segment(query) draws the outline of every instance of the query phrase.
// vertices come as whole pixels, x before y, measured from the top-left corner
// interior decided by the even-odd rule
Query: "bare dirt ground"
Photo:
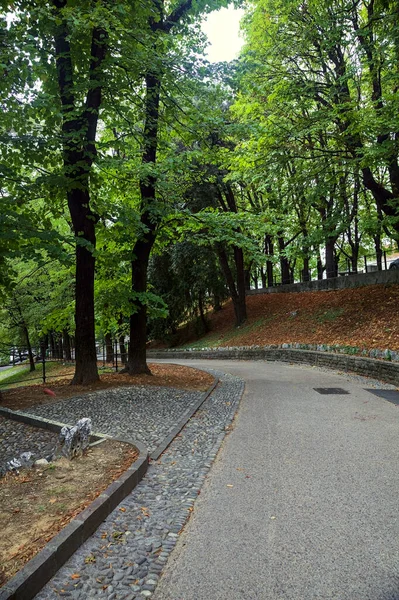
[[[24,410],[34,405],[55,402],[63,398],[67,398],[105,389],[131,385],[140,385],[173,387],[175,388],[205,391],[213,382],[213,377],[209,374],[190,367],[177,365],[149,363],[152,375],[139,375],[133,376],[117,373],[102,373],[98,382],[89,386],[71,386],[71,366],[64,367],[68,376],[63,375],[63,371],[61,366],[58,379],[53,378],[45,384],[33,385],[4,390],[1,395],[0,406],[16,410]],[[55,393],[55,397],[48,394],[45,389]]]
[[[91,449],[83,456],[70,461],[63,458],[43,468],[34,468],[17,474],[11,473],[0,479],[0,529],[2,533],[0,540],[0,586],[5,583],[53,537],[138,458],[138,453],[134,446],[108,440]]]
[[[231,302],[227,302],[220,312],[208,315],[211,331],[195,343],[196,338],[182,329],[178,343],[184,343],[188,346],[246,346],[291,343],[323,344],[348,346],[371,349],[373,348],[399,350],[399,285],[377,285],[360,288],[334,291],[295,293],[278,293],[247,296],[248,320],[239,328],[234,328],[234,314]]]

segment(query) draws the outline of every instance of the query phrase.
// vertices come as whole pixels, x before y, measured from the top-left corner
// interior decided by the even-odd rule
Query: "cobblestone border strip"
[[[129,440],[94,433],[91,437],[95,444],[108,439],[134,445],[139,452],[139,457],[120,477],[109,485],[95,500],[64,528],[0,590],[0,600],[31,600],[72,555],[94,532],[105,519],[128,494],[134,489],[144,476],[148,468],[149,458],[147,450],[143,444]],[[10,419],[19,421],[29,425],[48,429],[58,433],[64,424],[46,419],[40,419],[27,414],[0,408],[0,415]]]
[[[399,386],[399,364],[370,358],[357,357],[348,355],[316,351],[287,348],[261,348],[242,347],[234,349],[226,349],[222,348],[206,350],[152,351],[148,352],[148,358],[169,359],[220,359],[277,361],[304,364],[308,364],[341,371],[354,373],[386,382],[394,385]]]
[[[161,443],[150,455],[150,460],[158,460],[162,454],[168,447],[190,419],[198,410],[215,389],[219,382],[219,378],[214,378],[214,382],[206,391],[196,404],[189,409],[175,427],[172,428],[169,433],[164,439]]]

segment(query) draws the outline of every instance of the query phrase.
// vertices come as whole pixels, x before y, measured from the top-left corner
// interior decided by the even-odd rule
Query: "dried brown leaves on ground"
[[[100,375],[100,380],[94,384],[87,386],[70,386],[71,376],[50,379],[46,384],[26,386],[3,391],[0,405],[15,410],[23,410],[38,404],[57,402],[60,398],[67,398],[105,389],[131,385],[146,385],[172,387],[181,389],[198,390],[204,391],[213,383],[213,377],[207,373],[189,367],[170,364],[154,364],[149,364],[152,375],[137,375],[133,376],[117,373],[105,373]],[[49,389],[55,393],[55,397],[47,395],[44,389]],[[71,367],[68,367],[68,372],[71,373]]]
[[[85,455],[72,461],[63,458],[47,467],[30,469],[19,474],[9,473],[0,480],[0,527],[2,534],[0,541],[0,586],[5,583],[57,533],[100,494],[109,484],[120,476],[138,457],[138,451],[131,445],[108,440],[90,450]]]
[[[291,343],[322,344],[384,349],[399,350],[399,284],[391,285],[378,285],[333,291],[260,294],[247,297],[248,320],[239,328],[234,328],[234,314],[232,304],[229,300],[220,312],[209,314],[210,333],[197,340],[196,346],[246,346]],[[187,328],[181,330],[179,343],[193,343],[197,338],[187,335]],[[152,347],[163,347],[160,343]]]

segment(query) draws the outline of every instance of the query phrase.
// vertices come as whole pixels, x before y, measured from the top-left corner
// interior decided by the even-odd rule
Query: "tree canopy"
[[[202,332],[207,328],[206,310],[218,310],[229,295],[232,299],[238,327],[246,318],[245,296],[247,288],[334,276],[343,271],[358,272],[363,256],[374,255],[377,268],[382,268],[383,251],[397,246],[399,239],[399,5],[391,0],[347,1],[254,0],[247,5],[242,27],[245,43],[237,60],[227,63],[209,63],[205,56],[206,41],[199,24],[205,15],[229,3],[221,0],[153,0],[145,3],[99,0],[16,0],[11,6],[3,1],[0,16],[0,167],[1,181],[0,250],[1,344],[18,345],[62,344],[61,352],[76,359],[75,383],[89,383],[98,377],[96,341],[113,338],[121,344],[128,373],[148,372],[145,347],[149,337],[172,337],[180,324],[196,318]]]

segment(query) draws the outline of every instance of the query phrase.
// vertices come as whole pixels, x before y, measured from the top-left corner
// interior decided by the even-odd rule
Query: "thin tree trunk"
[[[309,262],[309,258],[306,254],[303,259],[303,265],[302,278],[303,282],[307,282],[311,280],[310,267]]]
[[[266,264],[267,276],[267,283],[268,287],[274,287],[274,277],[273,268],[274,266],[272,260],[267,260]],[[274,246],[272,238],[270,235],[266,235],[265,240],[265,251],[268,256],[274,256]]]
[[[125,343],[125,337],[124,335],[120,335],[119,338],[119,344],[121,357],[121,361],[123,365],[126,365],[127,361],[127,355]]]
[[[204,308],[203,303],[203,298],[201,290],[198,295],[198,305],[200,317],[203,328],[204,333],[207,333],[209,330],[209,326],[205,316]]]
[[[106,355],[106,362],[109,363],[113,363],[114,359],[114,351],[112,338],[110,333],[106,333],[105,335]]]
[[[68,362],[72,360],[71,349],[70,337],[68,331],[64,329],[63,334],[63,342],[64,348],[65,358]]]
[[[262,288],[266,288],[267,284],[266,274],[263,268],[264,267],[260,267],[260,273],[262,284]]]
[[[247,319],[246,300],[246,282],[244,264],[244,256],[242,248],[236,247],[238,246],[233,246],[235,264],[236,268],[237,290],[239,307],[240,321],[239,326]]]
[[[244,298],[244,307],[239,296],[232,272],[228,260],[226,252],[220,243],[217,243],[215,247],[217,252],[221,268],[222,271],[225,277],[232,301],[235,315],[236,325],[238,327],[245,321],[246,316],[245,295]],[[244,287],[244,295],[245,293],[245,285]]]
[[[31,372],[35,371],[35,364],[31,345],[28,328],[27,327],[25,323],[23,326],[23,331],[26,341],[26,342],[28,353],[30,367],[29,371]]]

